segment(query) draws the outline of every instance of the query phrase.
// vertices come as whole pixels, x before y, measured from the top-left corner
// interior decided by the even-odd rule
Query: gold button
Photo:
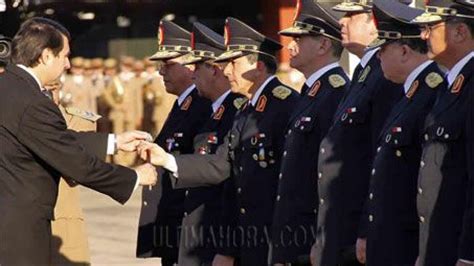
[[[186,190],[185,193],[186,198],[189,194],[189,190]]]
[[[143,204],[145,206],[149,205],[148,204],[147,201],[144,201]]]
[[[290,128],[288,131],[288,134],[291,134],[292,132],[292,130]]]
[[[325,149],[323,148],[322,147],[320,151],[322,155],[323,154],[325,153]]]
[[[240,169],[238,170],[243,171],[243,167],[242,166],[238,168]]]
[[[287,151],[284,151],[283,154],[283,156],[286,156],[287,155]]]
[[[256,162],[258,159],[258,155],[257,154],[253,154],[252,157]]]
[[[279,175],[279,180],[281,180],[283,175],[282,174],[281,172]]]
[[[399,150],[396,151],[396,156],[399,157],[403,156],[402,155],[402,152]]]
[[[380,152],[381,151],[381,147],[380,145],[377,149],[377,152]]]
[[[374,217],[372,216],[374,215],[369,215],[368,220],[369,218],[369,222],[373,222]]]
[[[444,137],[445,139],[449,139],[450,135],[449,134],[445,134]]]
[[[423,191],[421,187],[418,187],[418,194],[421,195],[422,195]]]
[[[237,193],[240,194],[242,190],[240,187],[238,188],[237,189]]]
[[[425,165],[424,161],[421,161],[420,163],[420,167],[423,168]]]
[[[371,175],[374,176],[376,172],[375,167],[373,170],[372,168]]]
[[[429,140],[429,136],[430,135],[426,134],[424,136],[425,141],[428,141]]]
[[[319,172],[318,174],[318,178],[321,179],[323,175],[322,176],[322,172]]]
[[[425,218],[422,216],[420,216],[419,219],[421,223],[424,223],[425,222]]]
[[[188,215],[188,213],[186,212],[184,212],[184,217],[187,217]]]
[[[245,208],[241,208],[240,211],[241,214],[245,214],[246,212]]]
[[[324,204],[324,199],[322,198],[320,198],[320,205]]]
[[[369,195],[369,199],[372,200],[374,196],[373,193],[370,193]]]
[[[279,194],[276,198],[276,201],[280,201],[281,197]]]

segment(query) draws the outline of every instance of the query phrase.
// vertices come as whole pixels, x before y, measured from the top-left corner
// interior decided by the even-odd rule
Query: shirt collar
[[[277,76],[273,75],[271,76],[265,80],[265,81],[259,88],[255,93],[252,98],[251,101],[252,106],[255,106],[260,95],[261,94],[268,83],[276,77]]]
[[[381,48],[377,48],[377,49],[370,50],[364,54],[360,61],[360,65],[364,68],[366,67],[368,63],[372,58],[380,49]]]
[[[40,89],[43,90],[43,88],[39,79],[34,73],[31,68],[25,66],[21,64],[17,64],[18,67],[24,70],[33,77],[33,78],[37,83]]]
[[[181,106],[181,105],[186,98],[193,90],[194,88],[195,90],[196,86],[197,85],[193,84],[185,90],[178,98],[177,101],[178,101],[178,105]]]
[[[339,67],[339,63],[338,62],[334,62],[334,63],[329,64],[320,69],[315,72],[310,76],[308,78],[305,83],[308,87],[310,87],[323,75],[330,70],[334,68]]]
[[[453,83],[455,79],[459,74],[463,68],[468,62],[468,61],[474,57],[474,52],[471,52],[468,54],[462,59],[450,70],[449,71],[447,78],[449,85],[448,87],[450,87]]]
[[[220,96],[217,100],[212,103],[212,108],[214,114],[222,104],[223,102],[229,94],[230,94],[231,90],[229,90],[227,91]]]
[[[404,86],[405,95],[408,92],[412,84],[421,72],[433,62],[432,60],[427,60],[414,69],[409,75],[405,81]]]

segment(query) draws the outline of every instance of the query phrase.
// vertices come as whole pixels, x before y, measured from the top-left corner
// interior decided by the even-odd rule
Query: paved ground
[[[88,231],[92,265],[102,266],[115,265],[125,265],[129,266],[138,265],[153,265],[157,266],[161,265],[159,259],[135,259],[135,252],[138,220],[140,208],[140,194],[137,190],[131,199],[123,206],[100,194],[85,188],[81,188],[81,204],[84,210]]]

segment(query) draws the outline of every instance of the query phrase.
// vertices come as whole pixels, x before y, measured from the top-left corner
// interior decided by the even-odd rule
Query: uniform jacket
[[[177,262],[180,228],[184,211],[183,207],[185,196],[185,189],[173,189],[170,176],[168,172],[163,172],[161,176],[161,185],[150,188],[144,187],[142,196],[143,200],[139,226],[137,249],[137,257],[157,257],[168,258]],[[155,140],[155,143],[164,148],[169,152],[175,155],[182,154],[189,154],[194,152],[193,140],[205,122],[211,116],[211,108],[210,101],[198,95],[198,90],[194,88],[179,107],[177,100],[176,101],[159,135]]]
[[[0,77],[0,89],[2,93],[0,100],[0,141],[2,148],[0,152],[0,211],[2,215],[0,230],[1,239],[9,244],[0,246],[0,265],[28,265],[49,264],[49,259],[51,238],[50,221],[54,218],[53,210],[56,200],[60,175],[69,176],[78,183],[110,196],[120,203],[126,202],[131,195],[136,182],[136,173],[130,169],[105,163],[91,153],[99,149],[106,151],[107,134],[79,133],[67,130],[66,124],[58,108],[51,99],[45,96],[32,76],[19,67],[12,65]]]
[[[286,138],[284,148],[286,155],[282,161],[279,177],[272,231],[273,257],[273,263],[296,262],[303,257],[308,256],[312,245],[315,241],[316,229],[316,217],[318,204],[317,185],[317,165],[320,141],[326,134],[332,123],[332,119],[339,103],[345,91],[350,85],[350,81],[341,67],[335,67],[322,74],[310,87],[301,98],[295,109],[287,126]],[[298,237],[301,241],[297,242]]]
[[[185,189],[184,210],[180,243],[178,264],[183,265],[200,265],[203,263],[210,263],[216,253],[216,249],[220,245],[214,236],[219,234],[220,223],[218,218],[222,211],[222,193],[226,180],[221,183],[216,185]],[[224,100],[219,108],[208,119],[199,133],[194,139],[194,154],[198,154],[202,155],[215,153],[219,145],[223,143],[225,137],[232,126],[235,115],[243,100],[247,100],[242,95],[234,93],[230,93]],[[176,185],[179,185],[179,178],[176,178]]]
[[[319,208],[317,238],[317,265],[337,265],[346,252],[355,244],[361,215],[367,194],[371,169],[371,162],[376,149],[377,139],[388,115],[393,107],[402,95],[402,87],[384,79],[379,59],[374,55],[369,61],[365,68],[355,73],[350,88],[336,111],[333,124],[324,138],[321,142],[318,169]]]
[[[416,211],[416,198],[417,178],[421,153],[421,138],[424,121],[434,102],[437,91],[445,89],[445,84],[442,78],[443,74],[438,68],[436,63],[430,63],[414,80],[406,96],[401,99],[391,112],[378,138],[378,146],[373,165],[375,172],[370,181],[369,194],[366,205],[367,211],[362,219],[367,219],[367,265],[414,265],[418,254],[418,221]]]
[[[223,247],[218,253],[238,257],[242,265],[267,265],[268,245],[273,215],[273,208],[276,195],[279,170],[283,149],[285,129],[293,109],[299,98],[296,92],[284,86],[277,78],[273,78],[264,88],[255,107],[249,104],[244,105],[237,114],[232,127],[225,141],[218,149],[215,155],[197,156],[180,156],[176,158],[178,166],[179,180],[189,186],[196,186],[203,183],[214,184],[231,177],[231,183],[225,189],[223,218],[224,227],[236,230],[237,234],[247,234],[248,230],[253,230],[250,234],[255,234],[259,242],[254,242],[251,238],[244,242],[239,241],[239,235],[235,235],[236,239],[228,238],[224,241],[237,241]]]
[[[472,177],[468,174],[473,165],[468,163],[468,155],[472,153],[472,134],[468,135],[467,129],[473,127],[467,118],[473,107],[472,102],[469,102],[469,96],[474,87],[474,59],[471,58],[463,68],[451,87],[441,92],[434,107],[427,117],[423,133],[423,151],[421,159],[418,186],[417,204],[420,223],[420,248],[419,253],[421,265],[435,266],[440,265],[454,265],[458,258],[474,261],[473,202]]]

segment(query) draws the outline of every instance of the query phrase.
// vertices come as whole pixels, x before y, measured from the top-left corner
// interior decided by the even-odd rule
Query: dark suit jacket
[[[127,168],[105,163],[95,156],[90,154],[90,151],[99,155],[98,148],[106,149],[107,138],[106,134],[79,133],[67,130],[67,126],[59,109],[49,98],[42,94],[38,85],[32,76],[22,69],[12,65],[0,77],[0,90],[2,94],[0,101],[0,140],[1,144],[0,161],[0,212],[3,216],[0,220],[0,234],[2,238],[0,249],[0,264],[5,265],[36,265],[49,262],[50,224],[57,195],[59,176],[68,176],[80,184],[108,195],[120,203],[126,202],[131,195],[136,182],[136,175],[134,171]],[[85,145],[80,145],[80,137]]]
[[[435,99],[437,91],[447,89],[442,79],[443,74],[438,68],[436,63],[431,63],[417,76],[414,82],[419,84],[416,90],[411,98],[405,97],[394,107],[385,124],[378,140],[378,146],[373,165],[375,172],[370,181],[369,194],[366,205],[367,211],[363,218],[369,221],[367,231],[367,265],[393,265],[414,265],[418,254],[418,220],[416,207],[417,179],[421,154],[421,137],[426,116],[431,109]],[[426,82],[426,76],[437,74],[441,82],[436,87],[432,88],[436,83],[430,83],[431,87]]]
[[[161,176],[161,185],[150,188],[145,187],[142,194],[143,202],[140,217],[137,247],[137,257],[162,257],[177,262],[179,241],[180,228],[184,211],[183,206],[185,195],[185,189],[173,189],[171,181],[170,173],[164,171]],[[198,91],[195,87],[179,107],[176,101],[160,133],[154,142],[174,155],[194,153],[193,139],[202,127],[211,114],[211,105],[210,101],[198,95]]]
[[[321,143],[318,167],[318,188],[320,200],[317,236],[317,265],[337,265],[346,249],[355,244],[358,232],[359,222],[367,194],[371,169],[371,162],[376,149],[377,140],[383,125],[391,110],[401,97],[403,93],[402,86],[393,83],[384,78],[379,60],[374,54],[360,74],[354,76],[350,89],[339,106],[334,117],[334,123]]]
[[[316,229],[316,219],[318,203],[317,186],[317,165],[320,141],[326,134],[332,123],[332,118],[343,95],[350,85],[350,81],[341,67],[336,67],[323,74],[302,96],[293,113],[287,128],[287,132],[284,149],[287,153],[282,162],[278,185],[278,192],[272,228],[272,256],[273,263],[287,263],[296,262],[309,255],[312,246],[315,241]],[[340,80],[333,86],[330,80]]]
[[[259,98],[257,106],[253,107],[249,104],[245,105],[242,110],[237,113],[234,123],[224,143],[220,145],[215,155],[195,156],[181,156],[176,158],[178,164],[179,180],[186,181],[189,186],[198,186],[203,183],[212,184],[218,184],[232,175],[231,183],[224,194],[224,225],[236,229],[235,239],[227,239],[225,243],[231,243],[220,250],[219,254],[230,255],[239,258],[242,265],[266,265],[271,222],[273,217],[273,205],[275,200],[280,161],[283,153],[283,148],[285,129],[293,109],[299,97],[296,92],[284,86],[278,79],[274,78],[267,84]],[[284,99],[277,97],[278,88],[290,92]],[[247,237],[241,234],[254,234],[255,238],[251,237],[241,242],[239,237]]]
[[[211,263],[213,258],[216,253],[216,248],[219,247],[219,239],[215,237],[219,235],[220,223],[218,218],[222,211],[222,195],[226,180],[219,184],[211,186],[206,186],[195,188],[189,188],[185,190],[184,211],[184,216],[182,224],[182,236],[180,242],[178,263],[181,265],[202,265],[202,263]],[[198,154],[202,155],[215,153],[219,145],[223,143],[225,137],[232,126],[235,115],[242,100],[247,100],[241,94],[231,93],[226,97],[217,111],[209,117],[200,132],[194,139],[194,154]],[[180,179],[176,178],[175,184],[178,188],[180,185]]]
[[[458,258],[474,261],[473,202],[472,175],[468,174],[473,165],[468,163],[468,159],[472,154],[472,134],[468,135],[467,129],[472,127],[467,119],[468,113],[472,111],[473,106],[468,97],[474,87],[474,59],[471,58],[461,71],[459,76],[463,74],[464,80],[458,92],[454,92],[456,82],[447,90],[442,91],[435,105],[426,120],[424,131],[424,140],[421,166],[418,180],[419,190],[417,201],[418,211],[420,222],[420,248],[419,253],[421,265],[433,266],[450,265],[455,265]]]

